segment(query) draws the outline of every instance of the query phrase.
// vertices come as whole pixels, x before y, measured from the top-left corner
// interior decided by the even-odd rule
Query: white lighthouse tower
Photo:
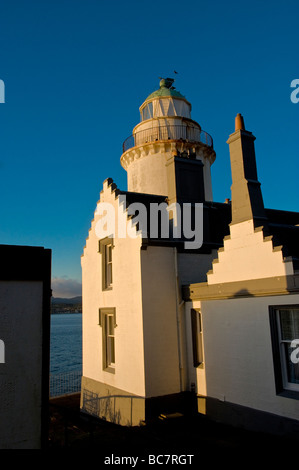
[[[140,107],[141,122],[134,127],[133,134],[123,143],[123,153],[121,157],[121,163],[127,174],[129,191],[168,196],[171,192],[171,178],[167,168],[174,155],[200,161],[203,165],[203,181],[198,180],[197,184],[202,186],[204,200],[212,201],[212,190],[210,168],[215,159],[215,153],[211,136],[203,130],[197,122],[191,119],[191,105],[187,100],[173,85],[174,78],[160,79],[160,88],[149,95]]]

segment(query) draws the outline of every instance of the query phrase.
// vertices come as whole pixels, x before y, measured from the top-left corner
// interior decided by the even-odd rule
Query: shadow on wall
[[[240,405],[221,401],[222,400],[211,398],[198,398],[203,402],[198,404],[200,411],[214,421],[233,426],[233,427],[243,429],[260,433],[264,433],[294,440],[297,444],[299,441],[299,428],[298,421],[276,415],[263,411],[257,410]]]
[[[255,295],[248,290],[244,288],[245,289],[241,289],[238,291],[233,295],[228,298],[232,298],[249,297],[255,297]]]
[[[98,418],[117,424],[125,426],[133,426],[140,425],[140,423],[144,418],[144,398],[130,395],[115,395],[101,396],[94,392],[86,390],[84,390],[81,411]]]

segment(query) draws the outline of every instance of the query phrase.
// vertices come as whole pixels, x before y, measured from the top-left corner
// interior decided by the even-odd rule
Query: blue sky
[[[123,142],[139,121],[139,107],[148,95],[159,87],[159,77],[174,76],[173,71],[177,71],[175,86],[192,104],[192,116],[213,138],[217,157],[212,169],[213,199],[222,203],[230,194],[231,177],[227,139],[234,130],[234,116],[240,112],[244,116],[246,128],[256,136],[256,150],[258,174],[266,207],[298,211],[299,104],[290,102],[291,80],[299,78],[298,61],[298,2],[293,0],[264,2],[217,1],[161,2],[77,0],[3,0],[1,4],[0,27],[0,77],[5,83],[5,103],[0,105],[0,244],[37,245],[52,249],[52,270],[54,294],[68,297],[80,293],[81,271],[80,259],[103,181],[111,176],[121,189],[126,189],[126,174],[120,165]]]

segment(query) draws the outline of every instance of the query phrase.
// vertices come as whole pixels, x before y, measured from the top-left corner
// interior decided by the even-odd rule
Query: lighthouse
[[[228,230],[230,206],[212,201],[211,167],[216,157],[212,138],[191,116],[191,104],[174,86],[174,79],[162,78],[158,89],[150,94],[140,106],[140,122],[132,129],[132,135],[124,141],[120,161],[127,174],[127,190],[121,190],[111,177],[104,181],[82,257],[83,331],[83,372],[81,394],[81,411],[121,424],[138,425],[158,411],[163,412],[171,406],[180,406],[183,395],[192,389],[195,376],[186,345],[186,322],[181,293],[182,285],[206,280],[206,275]],[[192,209],[202,206],[203,222],[200,227],[203,231],[202,243],[197,244],[187,247],[184,229],[174,236],[175,218],[170,216],[167,220],[168,227],[160,219],[173,206],[182,215],[180,227],[184,226],[186,205]],[[109,226],[109,233],[100,236],[97,228],[105,216],[101,210],[102,206],[112,208],[115,215],[115,226]],[[148,209],[147,229],[141,226],[143,221],[131,212],[137,206],[137,213],[141,207]],[[137,236],[122,236],[119,229],[120,221],[124,221]],[[160,223],[155,225],[151,209],[156,208]],[[196,230],[190,227],[196,242]]]
[[[211,167],[216,157],[211,136],[203,130],[199,124],[191,118],[191,104],[174,86],[174,78],[161,78],[159,89],[149,95],[140,107],[140,122],[134,128],[131,136],[127,138],[123,144],[123,153],[121,157],[121,164],[127,172],[127,178],[128,190],[134,192],[170,196],[171,199],[176,200],[177,192],[173,185],[181,184],[180,192],[188,196],[186,192],[190,185],[178,178],[178,173],[182,171],[189,176],[193,175],[193,182],[200,200],[212,201]],[[175,164],[174,158],[179,158],[181,165]]]
[[[159,89],[150,94],[140,106],[140,121],[123,144],[120,162],[127,173],[127,190],[121,190],[111,178],[105,179],[82,257],[83,317],[83,374],[81,388],[81,412],[123,425],[135,426],[159,417],[165,419],[195,410],[225,423],[253,427],[255,423],[278,430],[297,430],[299,419],[298,403],[299,385],[297,344],[299,328],[299,213],[268,209],[264,205],[257,169],[253,134],[245,128],[243,115],[238,113],[235,119],[235,130],[228,138],[232,177],[231,200],[216,202],[212,198],[211,168],[216,156],[212,138],[191,116],[191,104],[174,86],[174,79],[162,77]],[[202,244],[185,244],[186,234],[167,230],[175,227],[176,217],[163,219],[161,211],[170,212],[170,207],[175,207],[185,221],[185,208],[195,209],[200,206],[202,210]],[[112,207],[116,222],[116,226],[110,226],[102,211],[103,203],[106,211]],[[159,215],[159,226],[153,217],[140,218],[139,214],[154,207]],[[130,236],[122,237],[120,220],[130,227]],[[104,220],[107,233],[100,236],[96,226]],[[197,232],[196,217],[189,234]]]

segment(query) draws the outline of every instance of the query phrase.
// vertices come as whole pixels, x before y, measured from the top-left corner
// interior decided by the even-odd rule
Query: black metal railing
[[[50,397],[56,397],[64,395],[76,393],[80,392],[81,388],[81,384],[82,372],[81,370],[77,371],[71,371],[60,373],[54,374],[50,374]]]
[[[136,146],[157,141],[174,140],[179,140],[193,142],[199,142],[213,148],[213,140],[211,136],[206,132],[196,127],[187,126],[179,125],[167,125],[145,129],[137,132],[130,136],[124,141],[123,146],[123,153],[132,148]]]

